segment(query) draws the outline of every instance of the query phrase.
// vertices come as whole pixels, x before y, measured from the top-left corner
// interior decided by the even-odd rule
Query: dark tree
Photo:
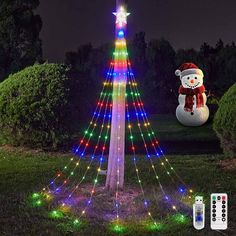
[[[132,40],[130,45],[127,46],[130,47],[132,64],[138,78],[139,79],[140,77],[141,81],[147,70],[147,63],[146,54],[147,44],[145,38],[145,34],[144,32],[140,32],[135,35],[133,40]]]
[[[39,15],[35,15],[33,11],[37,8],[39,4],[39,0],[13,0],[15,1],[7,0],[1,0],[0,5],[0,70],[0,81],[4,79],[8,74],[15,72],[42,59],[41,41],[38,37],[42,27],[42,23],[41,19]]]
[[[147,50],[148,71],[146,75],[146,81],[145,79],[146,87],[148,90],[145,96],[148,97],[146,104],[152,104],[153,106],[151,110],[155,110],[155,112],[162,113],[167,113],[173,111],[173,106],[177,100],[177,97],[175,97],[175,92],[177,89],[178,80],[175,76],[176,63],[175,62],[175,52],[173,48],[168,41],[164,39],[158,40],[153,40],[149,42]]]

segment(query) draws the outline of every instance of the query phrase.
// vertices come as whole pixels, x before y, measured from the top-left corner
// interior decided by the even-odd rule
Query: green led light
[[[117,233],[124,233],[125,231],[125,227],[121,225],[115,224],[117,225],[112,226],[111,230],[112,228],[112,232],[113,231]]]
[[[177,214],[173,216],[173,219],[176,223],[181,224],[186,224],[187,222],[187,217],[182,214]]]
[[[50,217],[56,219],[63,218],[63,216],[64,216],[62,212],[55,210],[54,210],[50,212],[49,215]]]
[[[90,133],[90,137],[94,136],[93,135],[93,133]]]
[[[42,201],[41,200],[37,200],[39,201],[36,201],[36,206],[41,206],[42,205]]]
[[[74,175],[74,172],[71,172],[70,175]]]
[[[89,132],[86,130],[85,133],[86,134]]]
[[[75,219],[73,222],[73,225],[76,227],[80,227],[81,225],[81,221],[79,219]]]
[[[164,224],[163,226],[163,224],[154,222],[155,223],[151,223],[147,224],[146,228],[150,231],[161,231],[159,230],[163,229]]]
[[[40,197],[40,194],[39,193],[35,193],[32,195],[32,199],[33,197],[35,199]]]

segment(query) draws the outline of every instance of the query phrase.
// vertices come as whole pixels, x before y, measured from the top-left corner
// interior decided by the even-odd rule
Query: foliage
[[[6,78],[8,75],[35,63],[35,61],[40,61],[42,56],[41,41],[39,38],[39,34],[42,28],[42,24],[40,16],[34,14],[34,10],[39,6],[39,0],[19,0],[17,1],[1,0],[0,5],[0,81]]]
[[[236,99],[235,101],[236,95],[236,82],[225,94],[220,101],[219,106],[219,108],[215,116],[214,121],[214,128],[217,134],[220,139],[222,148],[227,155],[231,157],[236,157]]]
[[[80,103],[79,99],[73,79],[69,76],[67,67],[63,65],[51,64],[45,64],[39,65],[35,65],[27,68],[15,74],[8,76],[10,77],[0,84],[0,130],[1,128],[0,138],[6,143],[16,145],[24,145],[34,147],[39,147],[56,148],[64,143],[67,144],[70,137],[75,128],[75,123],[78,123],[80,110],[74,109],[74,104]]]

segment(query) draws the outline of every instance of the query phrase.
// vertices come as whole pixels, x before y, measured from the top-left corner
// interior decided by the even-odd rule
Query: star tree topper
[[[128,14],[124,7],[121,6],[118,11],[113,13],[116,17],[116,24],[119,24],[120,28],[121,26],[122,28],[123,24],[127,24],[127,16],[131,15],[130,14],[129,12]]]

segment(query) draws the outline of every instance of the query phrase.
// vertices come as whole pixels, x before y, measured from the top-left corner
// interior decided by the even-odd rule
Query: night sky
[[[136,32],[145,31],[147,40],[154,38],[158,38],[163,37],[170,41],[175,48],[194,48],[198,49],[202,42],[207,42],[214,45],[220,37],[224,42],[229,43],[236,40],[236,0],[139,0],[129,0],[128,10],[132,13],[128,18],[128,39],[132,38]],[[113,42],[114,38],[114,24],[115,18],[112,14],[115,8],[115,0],[67,0],[63,1],[53,0],[40,0],[41,4],[37,12],[41,15],[43,22],[43,28],[41,34],[43,42],[44,58],[50,61],[59,62],[64,60],[65,52],[76,50],[79,45],[90,42],[95,46],[109,42]]]

